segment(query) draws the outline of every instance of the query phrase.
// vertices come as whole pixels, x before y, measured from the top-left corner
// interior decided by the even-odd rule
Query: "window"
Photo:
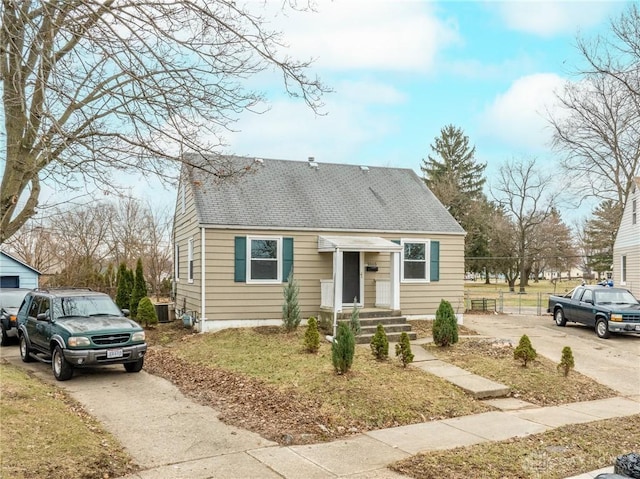
[[[247,273],[247,281],[268,282],[281,282],[280,274],[281,268],[280,264],[281,258],[281,238],[253,238],[249,237],[247,243],[247,256],[249,259]]]
[[[400,241],[403,247],[401,269],[401,278],[402,282],[435,282],[439,281],[440,270],[439,269],[440,247],[440,242],[435,240],[419,239],[404,239]]]
[[[188,282],[192,283],[194,278],[194,269],[193,246],[193,239],[191,238],[188,242]]]
[[[627,257],[626,255],[621,257],[621,285],[625,285],[627,280]]]
[[[176,244],[175,247],[174,268],[174,272],[175,280],[178,281],[179,279],[179,273],[180,267],[179,269],[180,257],[180,249],[178,244]]]
[[[428,241],[412,242],[407,241],[403,243],[403,250],[402,277],[404,281],[428,281],[427,266],[428,259],[427,254]]]

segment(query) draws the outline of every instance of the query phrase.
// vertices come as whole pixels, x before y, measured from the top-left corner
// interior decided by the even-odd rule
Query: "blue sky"
[[[499,167],[509,159],[535,159],[550,172],[559,159],[549,148],[550,132],[544,111],[554,111],[554,94],[572,74],[582,61],[574,45],[578,34],[588,37],[608,30],[609,19],[625,10],[624,2],[454,1],[438,2],[411,0],[316,0],[314,12],[283,11],[279,0],[251,3],[252,8],[262,9],[273,30],[282,31],[288,54],[297,59],[316,59],[309,73],[318,75],[334,92],[325,96],[324,116],[316,116],[301,100],[287,97],[279,74],[269,71],[248,79],[248,86],[265,92],[270,110],[262,114],[243,113],[225,136],[228,153],[251,156],[305,161],[311,155],[318,161],[412,168],[420,174],[421,160],[431,153],[430,145],[447,123],[462,128],[476,149],[476,160],[488,163],[486,174],[490,185]],[[175,201],[175,189],[165,191],[154,181],[147,178],[151,189],[134,177],[123,179],[124,188],[158,205],[172,209]],[[586,203],[578,210],[566,211],[565,220],[588,216],[593,204]]]
[[[430,146],[444,125],[453,124],[463,129],[476,149],[477,161],[486,162],[489,183],[503,162],[515,158],[536,158],[541,165],[552,167],[559,159],[549,148],[551,132],[545,119],[545,110],[554,111],[554,93],[567,80],[577,80],[572,74],[582,61],[575,47],[576,34],[588,37],[608,30],[609,19],[623,11],[627,4],[620,2],[479,2],[443,2],[366,0],[320,0],[315,12],[277,14],[272,27],[282,29],[291,54],[301,59],[316,58],[313,69],[334,92],[325,97],[325,116],[317,117],[302,102],[284,96],[277,76],[261,75],[253,80],[257,88],[266,88],[272,109],[261,115],[244,114],[235,126],[240,132],[225,135],[231,152],[242,155],[299,160],[312,156],[318,161],[406,167],[418,171],[422,160],[431,152]],[[586,206],[583,215],[588,215],[590,208]]]

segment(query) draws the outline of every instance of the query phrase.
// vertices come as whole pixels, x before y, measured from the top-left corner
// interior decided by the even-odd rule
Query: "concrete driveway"
[[[551,315],[536,316],[532,315],[464,315],[464,325],[482,334],[494,337],[508,339],[517,344],[523,334],[528,335],[534,347],[538,353],[557,363],[560,361],[563,346],[571,347],[575,361],[575,370],[617,391],[624,396],[640,395],[640,334],[614,335],[605,340],[597,337],[593,329],[570,322],[564,327],[556,326]]]

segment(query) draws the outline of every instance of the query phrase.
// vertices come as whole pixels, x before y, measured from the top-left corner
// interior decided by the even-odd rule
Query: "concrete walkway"
[[[294,446],[280,446],[248,431],[227,425],[220,421],[215,410],[197,404],[185,396],[170,382],[146,373],[126,374],[121,366],[90,370],[78,370],[73,380],[56,384],[64,388],[110,431],[115,435],[143,470],[124,479],[284,478],[288,479],[309,478],[399,479],[403,477],[385,468],[388,464],[421,452],[440,450],[539,433],[559,426],[640,414],[640,395],[548,407],[538,407],[510,398],[489,400],[498,410],[481,414],[374,431],[329,443]],[[38,363],[23,364],[20,360],[17,348],[1,348],[2,358],[29,369],[45,381],[54,382],[49,366]],[[438,363],[416,344],[413,349],[417,367],[426,366],[443,374],[450,374],[446,367]],[[470,373],[460,370],[450,375],[452,381]],[[586,479],[595,475],[578,476]]]

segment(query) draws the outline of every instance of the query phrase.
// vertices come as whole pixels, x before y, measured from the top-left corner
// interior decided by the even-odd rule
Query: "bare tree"
[[[151,289],[155,295],[159,300],[162,293],[162,285],[164,280],[170,277],[172,269],[171,233],[172,217],[168,211],[163,211],[155,209],[148,205],[144,217],[143,229],[146,233],[146,241],[144,245],[145,253],[143,257],[147,281],[151,284]]]
[[[577,47],[587,65],[578,71],[578,82],[568,83],[557,96],[562,108],[549,119],[554,131],[553,146],[565,155],[561,163],[569,186],[582,195],[594,196],[602,200],[610,199],[624,205],[634,178],[640,171],[640,11],[637,4],[631,4],[619,18],[612,20],[610,30],[607,35],[600,35],[591,40],[578,38]]]
[[[57,249],[55,241],[46,223],[39,221],[30,221],[5,243],[9,251],[27,264],[45,275],[49,275],[55,272],[59,265],[56,252]]]
[[[170,175],[166,160],[185,161],[180,151],[196,152],[203,161],[197,165],[222,179],[242,173],[212,153],[224,143],[220,134],[230,127],[241,111],[258,109],[263,97],[259,92],[244,88],[243,80],[268,68],[281,72],[287,93],[301,98],[313,109],[321,107],[320,98],[325,89],[318,79],[306,77],[309,63],[295,61],[280,52],[284,47],[279,34],[268,30],[266,19],[255,13],[261,4],[248,2],[253,11],[232,0],[178,0],[171,2],[143,0],[50,0],[18,1],[2,0],[0,32],[0,67],[3,95],[3,110],[6,133],[6,155],[0,193],[0,244],[10,237],[36,212],[42,181],[66,182],[66,188],[76,188],[84,182],[93,182],[104,190],[112,190],[111,171],[133,170],[161,175]]]
[[[528,279],[527,266],[530,262],[530,249],[532,238],[536,229],[551,215],[553,208],[553,202],[549,190],[551,183],[551,176],[541,174],[536,168],[536,160],[513,160],[500,167],[499,176],[496,186],[492,185],[491,190],[494,199],[511,219],[515,230],[519,262],[520,292],[524,294]]]

